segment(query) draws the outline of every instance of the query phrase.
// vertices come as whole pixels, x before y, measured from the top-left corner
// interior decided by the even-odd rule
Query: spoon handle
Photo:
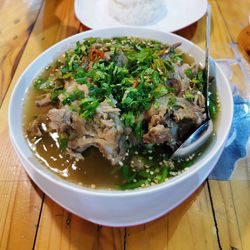
[[[207,7],[206,18],[206,38],[205,43],[206,41],[205,47],[206,45],[205,56],[205,86],[204,93],[206,100],[206,108],[207,118],[210,119],[210,115],[208,110],[209,104],[209,69],[210,71],[209,64],[210,44],[211,25],[211,6],[209,3]]]

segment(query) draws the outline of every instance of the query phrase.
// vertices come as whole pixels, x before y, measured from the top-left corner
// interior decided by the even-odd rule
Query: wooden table
[[[8,132],[7,113],[10,96],[17,79],[28,64],[37,56],[51,45],[64,38],[86,29],[79,22],[74,15],[73,0],[50,0],[46,1],[38,0],[0,0],[0,7],[0,103],[0,249],[106,249],[195,249],[199,250],[208,249],[250,249],[250,164],[249,159],[241,159],[231,181],[207,181],[189,198],[181,205],[163,217],[147,224],[128,228],[113,228],[96,225],[80,218],[66,211],[41,192],[25,173],[10,143]],[[248,24],[248,17],[250,9],[250,0],[210,0],[213,12],[212,18],[211,53],[214,58],[223,58],[232,59],[236,58],[231,46],[236,43],[238,32]],[[205,17],[195,24],[183,30],[178,33],[204,48],[205,24]],[[233,67],[233,82],[237,84],[242,92],[248,87],[240,68],[236,63]]]

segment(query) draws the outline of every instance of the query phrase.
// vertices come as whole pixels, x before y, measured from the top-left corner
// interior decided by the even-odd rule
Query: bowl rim
[[[224,144],[229,133],[231,127],[233,116],[233,99],[231,89],[228,81],[224,73],[217,63],[215,62],[215,66],[224,79],[226,88],[228,93],[228,100],[230,104],[227,109],[229,120],[229,124],[223,132],[223,136],[216,147],[212,147],[213,154],[207,154],[196,162],[189,168],[176,176],[172,177],[163,183],[154,185],[143,189],[125,190],[115,190],[93,189],[85,187],[63,179],[59,177],[50,171],[41,163],[43,169],[29,160],[20,146],[18,141],[15,137],[14,128],[11,121],[12,121],[13,111],[15,110],[14,103],[14,98],[22,79],[33,65],[33,64],[50,51],[73,38],[79,37],[79,41],[87,38],[81,38],[82,34],[90,36],[95,34],[95,38],[99,32],[107,32],[111,31],[113,32],[125,30],[129,32],[143,31],[152,33],[157,33],[174,37],[194,48],[204,55],[205,55],[204,51],[194,43],[178,35],[169,32],[165,32],[139,27],[113,27],[111,28],[107,28],[85,31],[66,38],[56,43],[48,48],[36,57],[26,68],[17,80],[10,97],[8,113],[9,133],[12,142],[22,157],[27,160],[34,171],[41,175],[46,179],[63,188],[70,189],[71,191],[93,196],[98,197],[105,197],[138,196],[157,192],[168,187],[173,186],[185,180],[190,176],[196,173],[214,157],[216,153]],[[135,34],[130,36],[136,36]],[[26,94],[26,88],[24,93]],[[213,61],[215,60],[209,58]]]

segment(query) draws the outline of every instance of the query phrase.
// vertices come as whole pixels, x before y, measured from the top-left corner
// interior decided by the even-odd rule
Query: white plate
[[[166,15],[160,20],[156,23],[150,25],[142,26],[144,27],[161,31],[170,32],[176,31],[189,25],[195,22],[201,18],[205,14],[207,7],[207,0],[165,0],[167,9]],[[75,13],[77,18],[86,26],[93,29],[106,28],[113,27],[124,26],[109,15],[108,6],[108,2],[111,0],[75,0]]]

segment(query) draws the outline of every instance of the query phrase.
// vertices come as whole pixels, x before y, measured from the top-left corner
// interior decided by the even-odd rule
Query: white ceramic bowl
[[[193,166],[183,173],[162,184],[156,185],[143,190],[121,191],[91,190],[63,180],[55,175],[47,169],[39,162],[30,149],[25,139],[22,127],[23,111],[23,101],[28,89],[31,85],[32,81],[45,67],[66,50],[74,45],[75,42],[90,37],[103,37],[108,38],[122,36],[135,36],[143,38],[148,38],[171,44],[178,42],[182,43],[181,49],[185,52],[191,54],[197,62],[203,63],[204,59],[204,52],[198,47],[189,41],[173,34],[139,28],[111,28],[109,29],[97,30],[89,31],[72,36],[54,45],[43,53],[29,65],[17,82],[11,98],[9,110],[9,126],[10,136],[15,149],[25,169],[29,175],[40,188],[50,197],[68,210],[90,221],[100,224],[111,226],[128,226],[147,222],[156,218],[166,213],[178,205],[197,189],[209,174],[216,163],[223,149],[232,122],[233,106],[232,96],[229,84],[223,73],[216,63],[211,68],[212,74],[216,77],[217,85],[217,91],[220,97],[221,103],[221,114],[216,131],[217,135],[215,142]]]

